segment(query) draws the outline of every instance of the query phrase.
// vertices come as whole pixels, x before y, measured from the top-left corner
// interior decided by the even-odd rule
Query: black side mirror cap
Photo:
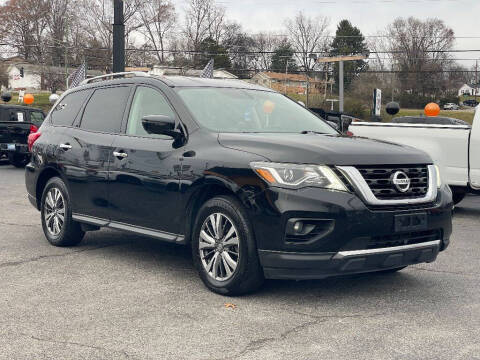
[[[175,129],[175,119],[168,116],[162,115],[149,115],[142,118],[142,125],[146,132],[150,134],[155,134],[171,136],[172,138],[177,139],[184,136],[181,132]]]

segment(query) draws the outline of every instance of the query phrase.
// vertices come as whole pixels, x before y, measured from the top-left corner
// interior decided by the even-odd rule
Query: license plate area
[[[395,215],[395,221],[394,228],[395,232],[402,232],[415,231],[426,230],[428,225],[427,222],[427,213],[416,213],[414,214]]]

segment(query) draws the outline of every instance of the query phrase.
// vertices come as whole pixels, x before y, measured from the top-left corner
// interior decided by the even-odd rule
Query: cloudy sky
[[[476,36],[476,39],[457,39],[456,49],[480,49],[480,0],[217,0],[218,3],[226,7],[229,18],[233,19],[241,23],[245,29],[252,32],[267,31],[282,33],[283,19],[291,16],[300,10],[313,16],[318,14],[330,18],[331,22],[330,31],[334,33],[337,23],[342,19],[347,18],[362,31],[364,35],[371,35],[384,28],[397,17],[405,17],[414,16],[419,18],[436,17],[441,19],[454,30],[457,37],[468,37]],[[480,58],[480,52],[473,53],[458,54],[457,57],[466,58]],[[179,8],[184,7],[185,0],[175,1]],[[470,66],[475,61],[460,61],[465,65]]]
[[[447,25],[453,29],[457,37],[455,49],[480,49],[480,0],[217,0],[217,3],[223,5],[227,10],[228,17],[242,24],[244,29],[254,33],[262,31],[269,31],[280,34],[284,32],[283,27],[283,22],[285,18],[293,16],[297,11],[302,11],[311,16],[322,15],[327,17],[331,20],[330,31],[333,35],[337,23],[342,19],[348,19],[366,35],[372,35],[383,29],[397,17],[406,17],[413,16],[424,19],[430,17],[436,17],[444,20]],[[456,54],[456,57],[474,59],[480,58],[480,52],[472,52],[468,53]],[[187,0],[172,0],[176,6],[181,18]],[[459,63],[469,66],[474,64],[475,60],[466,60]],[[0,0],[0,4],[5,3],[7,0]],[[478,37],[468,39],[463,37]]]

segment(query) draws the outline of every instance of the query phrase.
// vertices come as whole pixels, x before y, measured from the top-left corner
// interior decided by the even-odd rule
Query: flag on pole
[[[68,82],[69,88],[73,88],[78,86],[82,81],[86,79],[86,74],[87,70],[86,67],[86,63],[84,62],[81,66],[68,77]]]
[[[207,64],[203,70],[201,76],[199,77],[204,78],[213,78],[214,59],[212,58]]]

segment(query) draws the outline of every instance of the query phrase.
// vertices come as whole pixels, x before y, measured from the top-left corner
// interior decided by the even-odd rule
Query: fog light
[[[299,221],[298,221],[294,224],[293,228],[296,233],[301,233],[303,229],[303,222]]]

